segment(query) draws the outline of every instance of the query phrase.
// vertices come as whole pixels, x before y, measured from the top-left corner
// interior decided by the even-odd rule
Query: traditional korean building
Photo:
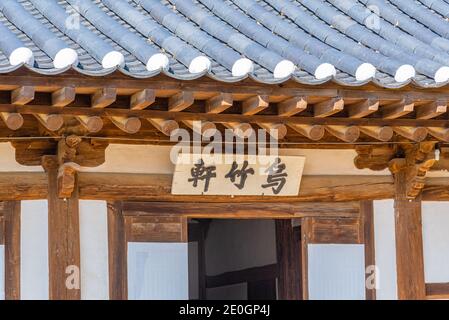
[[[449,135],[448,108],[449,94],[449,3],[442,0],[75,0],[0,0],[0,298],[11,299],[418,299],[449,298],[449,174]],[[268,159],[267,169],[250,162],[215,163],[203,160],[204,146],[215,147],[214,156],[242,150],[246,161],[253,149],[261,160],[267,151],[276,150],[277,155]],[[183,162],[175,147],[181,147],[185,156],[198,156],[195,161]]]

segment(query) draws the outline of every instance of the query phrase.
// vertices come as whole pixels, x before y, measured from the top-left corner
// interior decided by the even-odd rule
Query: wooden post
[[[277,253],[278,271],[279,275],[278,280],[278,300],[302,300],[301,275],[301,234],[299,228],[293,228],[292,224],[292,220],[276,220],[276,237]]]
[[[20,201],[12,201],[6,203],[6,209],[4,213],[4,232],[5,254],[5,300],[20,300],[20,216],[21,212],[20,207]]]
[[[376,265],[375,258],[375,247],[374,218],[373,201],[361,201],[360,212],[363,221],[364,233],[365,259],[365,272],[369,271],[369,273],[365,273],[367,281],[367,277],[372,277],[372,272],[377,271],[371,267]],[[368,283],[366,283],[366,300],[376,300],[376,287],[372,288],[368,287]],[[374,274],[374,284],[375,280],[376,274]]]
[[[56,156],[44,156],[42,163],[48,177],[48,218],[49,240],[49,295],[51,300],[78,300],[81,298],[80,283],[80,246],[79,223],[79,207],[77,182],[75,182],[75,188],[70,198],[62,199],[58,198],[58,162]]]
[[[123,216],[120,202],[115,202],[113,203],[108,203],[108,239],[109,261],[109,298],[112,300],[127,300],[127,244],[126,240],[124,218]]]
[[[421,199],[419,195],[416,199],[407,199],[407,170],[401,170],[395,173],[395,220],[397,279],[398,298],[401,300],[414,300],[425,299],[425,289],[424,266],[422,230],[421,209]]]

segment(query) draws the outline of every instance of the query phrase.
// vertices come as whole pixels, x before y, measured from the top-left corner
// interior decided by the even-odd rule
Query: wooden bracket
[[[394,175],[401,171],[405,170],[406,174],[406,195],[407,199],[414,199],[418,197],[425,185],[425,178],[427,173],[436,162],[434,150],[435,150],[435,142],[426,142],[415,145],[406,145],[402,146],[405,156],[404,158],[396,158],[389,161],[389,169]]]
[[[58,194],[59,198],[70,198],[76,186],[76,175],[78,166],[74,163],[65,163],[59,167],[58,172],[57,184]]]

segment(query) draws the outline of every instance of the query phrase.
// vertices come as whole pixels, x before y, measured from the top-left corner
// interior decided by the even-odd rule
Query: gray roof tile
[[[249,77],[259,82],[275,84],[291,79],[303,84],[320,84],[330,81],[347,86],[359,86],[370,82],[388,88],[397,88],[413,83],[424,88],[445,86],[449,83],[449,3],[441,0],[192,0],[0,0],[0,73],[10,72],[25,65],[35,72],[51,75],[63,72],[70,68],[87,75],[104,76],[118,70],[127,75],[138,78],[152,77],[162,72],[176,79],[189,80],[206,75],[219,81],[236,82]]]

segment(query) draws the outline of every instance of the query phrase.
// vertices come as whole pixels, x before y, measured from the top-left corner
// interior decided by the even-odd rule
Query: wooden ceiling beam
[[[117,89],[115,88],[110,88],[106,87],[101,89],[94,93],[91,97],[91,107],[94,108],[104,108],[110,105],[116,101],[117,93]]]
[[[14,131],[19,129],[23,126],[24,120],[22,115],[18,113],[12,113],[2,112],[1,111],[0,116],[5,124],[10,130],[14,130]]]
[[[206,113],[216,113],[214,114],[220,113],[231,107],[233,104],[233,99],[232,94],[228,93],[220,93],[220,94],[211,98],[206,101],[205,109]]]
[[[193,92],[187,91],[182,91],[170,97],[168,103],[168,110],[171,112],[180,112],[194,104],[194,96]]]
[[[348,112],[348,116],[351,118],[362,118],[367,116],[378,111],[379,107],[379,101],[378,99],[370,98],[372,99],[367,99],[357,103],[347,106]]]
[[[427,128],[423,127],[409,127],[403,126],[405,127],[393,127],[393,130],[398,134],[410,140],[417,142],[421,142],[425,140],[428,134],[428,132]]]
[[[311,140],[315,141],[319,141],[320,140],[324,137],[325,133],[325,131],[324,126],[320,125],[306,125],[308,124],[303,125],[299,124],[289,124],[290,127],[297,132]]]
[[[94,133],[99,132],[103,127],[103,123],[104,125],[102,118],[97,116],[84,116],[80,115],[82,116],[77,116],[76,118],[90,133]]]
[[[74,87],[65,87],[53,92],[51,96],[52,98],[52,106],[55,107],[64,107],[68,105],[74,101],[76,96],[76,92]]]
[[[11,104],[16,105],[23,105],[27,104],[33,100],[34,100],[35,94],[35,88],[31,86],[23,86],[16,89],[11,92]]]
[[[449,129],[447,128],[432,127],[428,127],[427,129],[429,133],[429,134],[441,141],[448,142],[449,142]]]
[[[140,130],[141,126],[141,120],[137,117],[110,117],[111,120],[114,124],[117,127],[121,130],[129,134],[134,134],[138,132]]]
[[[38,113],[40,114],[35,114],[35,116],[42,125],[48,130],[52,132],[58,131],[62,127],[64,123],[64,119],[62,115],[58,114],[46,114]]]
[[[285,138],[287,135],[288,130],[287,129],[286,125],[285,125],[281,123],[257,123],[260,127],[267,131],[267,133],[271,135],[274,138],[279,140]]]
[[[357,141],[359,139],[360,135],[360,129],[356,126],[341,126],[329,125],[331,126],[326,126],[326,130],[332,135],[345,142],[349,143],[353,143]]]
[[[296,97],[290,98],[278,104],[278,115],[281,116],[292,116],[297,114],[307,109],[308,104],[307,99],[308,98],[301,96]]]
[[[149,89],[144,89],[132,95],[130,99],[130,109],[133,110],[142,110],[148,107],[154,103],[156,98],[156,95],[155,90]]]
[[[313,106],[314,114],[315,117],[320,118],[328,117],[337,113],[338,113],[343,110],[345,105],[344,100],[340,97],[336,97],[316,104]]]
[[[204,136],[209,137],[213,136],[216,132],[217,128],[215,124],[212,122],[206,122],[190,120],[186,120],[182,122],[195,132]]]
[[[447,112],[447,101],[439,100],[438,100],[428,104],[416,107],[416,118],[419,119],[430,119],[435,118]]]
[[[383,112],[382,114],[384,119],[394,119],[399,118],[410,113],[414,111],[414,101],[409,98],[405,98],[407,99],[402,99],[401,101],[387,105],[382,107]]]
[[[251,125],[249,123],[243,122],[227,122],[222,124],[229,129],[233,130],[236,135],[242,138],[247,138],[253,133],[253,129]]]
[[[269,106],[269,96],[267,95],[258,95],[245,100],[242,104],[242,114],[245,115],[253,115],[258,113],[265,109]]]
[[[174,131],[180,128],[177,122],[173,120],[162,119],[156,118],[151,118],[153,119],[148,118],[147,120],[157,129],[165,135],[167,136],[171,136],[173,132]]]
[[[361,126],[359,128],[361,132],[377,140],[385,142],[389,141],[393,138],[394,132],[394,131],[391,127],[385,126]]]

